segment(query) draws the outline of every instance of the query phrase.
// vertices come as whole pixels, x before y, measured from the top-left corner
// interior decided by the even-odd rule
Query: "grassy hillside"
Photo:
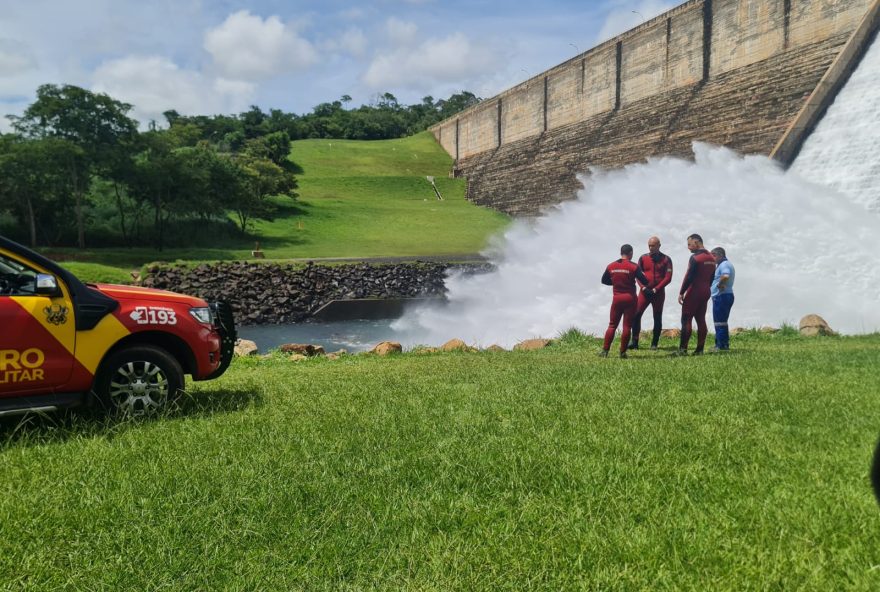
[[[509,219],[503,214],[473,205],[464,199],[465,180],[447,178],[452,161],[428,132],[408,138],[384,141],[303,140],[292,143],[291,158],[303,171],[298,175],[300,197],[297,201],[279,200],[280,214],[273,222],[257,221],[253,228],[268,259],[336,257],[379,257],[472,254],[484,248],[490,236],[504,228]],[[145,248],[127,249],[58,250],[48,253],[71,261],[69,268],[91,281],[127,278],[129,270],[152,260],[191,261],[249,259],[255,241],[249,237],[222,241],[212,248],[170,249],[160,252]],[[428,175],[434,176],[444,201],[437,200],[427,179]]]
[[[597,341],[572,333],[555,346],[538,352],[405,355],[388,358],[363,356],[293,363],[282,358],[238,360],[220,381],[194,384],[180,411],[158,419],[115,423],[99,420],[3,422],[0,428],[0,589],[359,590],[880,590],[880,511],[869,488],[868,468],[880,425],[880,375],[866,370],[880,366],[880,335],[808,340],[788,332],[771,336],[736,336],[731,355],[676,359],[650,351],[635,352],[630,360],[596,358]]]

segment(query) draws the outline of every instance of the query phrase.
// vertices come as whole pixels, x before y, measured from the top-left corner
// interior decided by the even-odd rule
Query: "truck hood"
[[[121,300],[137,300],[146,302],[153,301],[170,302],[182,304],[187,304],[193,307],[204,307],[208,304],[202,299],[173,292],[143,287],[108,284],[88,284],[101,292],[114,299]]]

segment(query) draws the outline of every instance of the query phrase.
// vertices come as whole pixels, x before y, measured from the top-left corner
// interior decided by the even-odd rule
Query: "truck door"
[[[0,395],[56,391],[69,381],[74,363],[75,333],[75,319],[70,295],[63,283],[57,278],[61,294],[54,297],[36,293],[37,274],[47,272],[0,248]]]

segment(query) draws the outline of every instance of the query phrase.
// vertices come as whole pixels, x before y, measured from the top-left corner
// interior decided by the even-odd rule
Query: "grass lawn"
[[[128,278],[130,270],[152,261],[200,261],[249,259],[256,238],[268,259],[340,257],[380,257],[472,254],[482,250],[491,236],[505,228],[510,219],[505,215],[470,203],[464,199],[466,180],[447,178],[453,162],[427,131],[408,138],[383,141],[303,140],[292,143],[291,158],[303,170],[298,176],[300,198],[277,200],[281,214],[273,221],[256,221],[252,238],[227,240],[210,248],[168,249],[162,252],[145,248],[123,249],[55,249],[47,254],[70,261],[71,270],[82,274],[85,281],[104,281],[109,278]],[[439,202],[426,178],[432,175],[444,199]],[[90,267],[76,267],[82,262],[89,263]]]
[[[731,355],[672,359],[658,352],[635,352],[630,360],[596,358],[597,341],[572,333],[550,348],[535,352],[420,354],[290,362],[279,356],[238,360],[219,381],[191,384],[180,410],[161,418],[118,422],[81,416],[0,423],[0,588],[10,590],[366,590],[584,590],[880,590],[880,510],[869,488],[868,468],[880,421],[880,335],[810,339],[788,333],[736,336]]]

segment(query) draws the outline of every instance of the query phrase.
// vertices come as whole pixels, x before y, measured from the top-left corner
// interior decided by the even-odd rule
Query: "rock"
[[[324,355],[325,352],[322,346],[317,346],[309,344],[282,344],[279,349],[283,352],[298,354],[311,357],[312,356],[317,356]]]
[[[335,353],[331,353],[326,355],[326,359],[333,361],[340,359],[340,355]]]
[[[799,330],[800,334],[808,337],[817,336],[832,336],[837,334],[820,315],[814,314],[810,314],[803,317],[799,323]]]
[[[343,348],[329,354],[327,355],[335,355],[338,357],[340,357],[349,353],[346,349]]]
[[[413,349],[413,353],[418,354],[430,354],[435,353],[439,351],[439,349],[435,347],[420,346]]]
[[[681,334],[681,329],[671,328],[673,329],[666,329],[661,332],[661,336],[669,338],[679,338]]]
[[[254,341],[242,339],[237,339],[234,348],[234,355],[243,357],[256,355],[258,351],[257,345]]]
[[[468,351],[470,348],[462,340],[455,338],[457,339],[452,339],[443,344],[440,348],[440,350],[445,352],[460,351]]]
[[[733,336],[739,335],[748,331],[749,330],[743,327],[736,327],[730,330],[730,335]]]
[[[383,341],[376,345],[370,352],[381,356],[388,355],[394,353],[402,353],[402,347],[400,343],[388,341]]]
[[[297,362],[308,359],[308,356],[300,354],[294,353],[289,356],[289,360],[295,362]]]
[[[548,339],[537,338],[535,339],[528,339],[516,344],[513,348],[514,351],[530,351],[545,348],[552,344],[552,340]]]
[[[484,351],[493,352],[503,352],[507,351],[506,349],[497,344],[494,344],[490,346]]]
[[[762,326],[759,330],[761,333],[768,334],[772,334],[776,333],[780,330],[778,329],[768,325],[764,325],[766,326]]]

